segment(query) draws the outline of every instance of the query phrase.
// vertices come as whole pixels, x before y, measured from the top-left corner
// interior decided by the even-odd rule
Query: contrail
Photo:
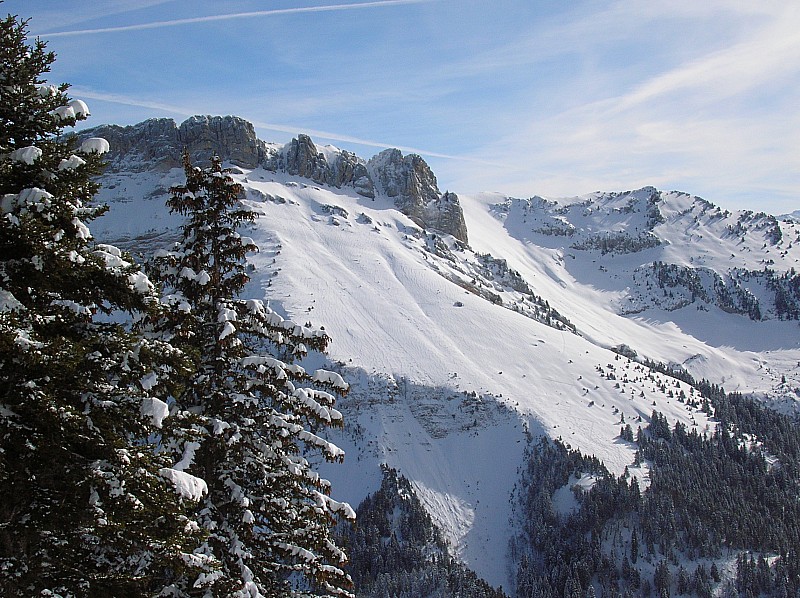
[[[51,38],[106,33],[142,30],[235,19],[293,14],[352,10],[424,3],[430,2],[435,0],[377,0],[377,1],[348,4],[340,4],[320,6],[265,10],[188,18],[112,27],[43,33],[37,34],[43,37]]]
[[[330,141],[348,143],[381,149],[396,148],[406,153],[413,153],[425,156],[467,162],[486,164],[486,159],[454,155],[406,146],[399,146],[391,143],[365,139],[328,131],[316,130],[298,126],[275,124],[246,118],[256,128],[271,130],[294,135],[303,132],[315,139],[324,139]],[[117,94],[100,93],[77,87],[71,87],[70,92],[71,96],[151,109],[187,117],[198,114],[204,114],[202,110],[137,99]]]

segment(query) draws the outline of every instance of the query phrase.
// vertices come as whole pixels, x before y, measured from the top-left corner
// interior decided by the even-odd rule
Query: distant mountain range
[[[169,187],[184,181],[179,156],[185,147],[198,164],[220,154],[246,191],[243,201],[260,215],[248,232],[261,250],[249,259],[252,280],[247,290],[296,322],[321,324],[332,339],[328,366],[341,371],[353,388],[340,407],[348,424],[335,441],[347,451],[345,465],[325,467],[336,496],[356,504],[381,486],[381,463],[406,477],[454,555],[492,585],[514,588],[508,544],[514,532],[513,491],[532,439],[547,436],[597,458],[616,476],[628,471],[647,486],[649,463],[636,460],[636,444],[620,439],[620,425],[646,426],[654,409],[698,433],[714,431],[716,418],[699,407],[699,393],[689,382],[702,380],[753,397],[778,411],[794,413],[800,397],[800,211],[781,217],[747,211],[729,212],[693,195],[650,187],[562,199],[512,198],[497,194],[458,195],[440,191],[433,172],[421,157],[390,148],[367,160],[301,135],[284,146],[258,140],[251,124],[239,118],[201,116],[181,123],[159,118],[128,127],[109,125],[81,132],[84,137],[105,137],[112,147],[99,198],[111,208],[92,228],[94,236],[144,256],[174,240],[181,220],[164,207]]]

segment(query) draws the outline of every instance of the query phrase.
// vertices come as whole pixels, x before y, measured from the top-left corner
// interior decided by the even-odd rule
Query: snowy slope
[[[378,463],[386,463],[410,479],[458,555],[491,584],[508,586],[505,556],[510,512],[509,500],[528,435],[548,434],[600,459],[617,474],[633,463],[633,447],[618,437],[621,424],[645,422],[654,408],[699,430],[712,425],[703,413],[683,401],[695,395],[691,388],[618,355],[610,349],[625,344],[645,358],[684,366],[691,374],[744,391],[785,398],[800,386],[800,336],[796,322],[757,322],[711,307],[702,313],[691,307],[669,312],[653,309],[634,315],[620,315],[619,304],[628,296],[634,270],[647,256],[572,249],[564,240],[596,231],[647,226],[637,214],[605,214],[579,222],[536,211],[539,217],[581,230],[568,237],[534,232],[495,207],[509,198],[488,194],[461,198],[471,246],[420,229],[384,196],[368,199],[347,188],[324,187],[287,174],[240,168],[234,177],[245,185],[248,203],[260,216],[248,232],[262,250],[250,259],[253,269],[248,295],[265,299],[295,322],[321,324],[333,339],[328,356],[353,387],[341,405],[348,426],[333,439],[348,452],[345,464],[324,469],[334,484],[334,497],[356,503],[379,485]],[[163,208],[167,187],[182,180],[182,170],[163,172],[118,172],[104,178],[100,199],[112,207],[92,228],[96,237],[144,252],[170,241],[180,220]],[[548,327],[532,296],[542,298],[576,328],[576,333],[554,321]],[[696,247],[688,248],[684,236],[651,251],[686,251],[679,257],[689,261]],[[484,254],[504,260],[528,285],[516,283]],[[673,213],[689,212],[675,200]],[[718,259],[729,251],[717,249]]]
[[[661,194],[660,208],[664,220],[650,229],[662,245],[630,253],[575,249],[589,236],[624,230],[634,237],[646,229],[642,212],[616,211],[630,203],[632,193],[596,195],[552,204],[547,214],[542,210],[529,210],[534,218],[499,212],[497,206],[517,203],[528,209],[529,200],[514,200],[491,194],[462,198],[472,245],[478,250],[494,249],[529,280],[536,281],[536,289],[572,321],[583,335],[607,346],[627,344],[645,358],[683,366],[696,378],[705,378],[725,386],[726,390],[754,393],[777,400],[793,394],[790,389],[798,387],[800,332],[797,321],[753,321],[744,316],[725,312],[713,306],[693,304],[669,311],[659,306],[659,297],[651,298],[647,309],[627,310],[633,299],[644,302],[643,291],[635,287],[643,277],[637,276],[654,261],[689,265],[702,262],[704,267],[724,274],[732,268],[762,269],[771,259],[770,267],[781,272],[800,267],[800,228],[794,223],[756,217],[752,213],[726,214],[695,197],[677,193]],[[541,222],[555,213],[575,231],[569,236],[541,233]],[[756,227],[732,241],[727,227],[754,219]],[[773,244],[767,237],[770,226],[781,226],[784,240]],[[644,189],[638,195],[650,195],[655,189]],[[780,382],[785,374],[790,388]],[[486,213],[494,213],[495,219],[486,219]],[[730,264],[735,251],[736,263]]]

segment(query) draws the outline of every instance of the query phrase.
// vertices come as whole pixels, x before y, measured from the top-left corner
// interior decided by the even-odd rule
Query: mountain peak
[[[182,150],[187,149],[193,162],[199,164],[207,163],[214,154],[235,165],[245,168],[261,167],[274,172],[283,172],[336,188],[351,187],[359,195],[373,200],[379,192],[393,199],[397,208],[423,228],[431,228],[453,236],[462,242],[467,243],[467,228],[458,198],[455,194],[442,194],[438,189],[435,175],[423,158],[415,154],[403,155],[399,149],[384,150],[367,162],[349,151],[332,148],[321,151],[309,136],[301,133],[280,149],[259,139],[252,124],[247,120],[234,116],[194,115],[178,125],[169,118],[150,119],[132,126],[105,125],[82,131],[80,138],[103,137],[109,141],[112,151],[108,154],[109,172],[158,170],[165,171],[180,166]]]
[[[195,115],[178,125],[173,119],[165,118],[149,119],[137,124],[128,126],[104,125],[79,132],[80,137],[102,137],[108,140],[112,149],[108,156],[108,168],[111,172],[124,171],[141,171],[153,169],[166,170],[180,165],[183,148],[188,150],[195,163],[206,163],[216,153],[235,165],[251,168],[258,166],[267,156],[266,145],[258,139],[251,123],[236,116],[221,116]]]

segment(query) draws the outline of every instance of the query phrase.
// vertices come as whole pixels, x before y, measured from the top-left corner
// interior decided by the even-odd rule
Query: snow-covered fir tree
[[[109,146],[102,138],[89,139],[80,144],[63,130],[90,115],[84,102],[68,98],[67,85],[51,86],[42,78],[56,58],[40,40],[27,44],[27,23],[11,15],[0,22],[0,585],[3,595],[130,596],[154,595],[197,567],[188,558],[201,533],[181,511],[182,499],[169,479],[169,462],[155,454],[150,443],[167,414],[168,382],[177,352],[163,342],[140,339],[119,323],[141,316],[158,305],[158,297],[147,277],[118,248],[93,243],[87,223],[103,211],[90,203],[98,188],[93,179],[102,168],[101,155]]]
[[[344,458],[341,449],[317,435],[325,427],[342,425],[342,415],[334,409],[335,394],[347,392],[347,386],[338,374],[324,370],[309,372],[294,362],[311,351],[324,351],[329,340],[323,332],[285,320],[259,300],[240,298],[247,281],[245,255],[258,247],[237,231],[257,215],[240,202],[243,191],[214,156],[208,169],[193,166],[187,153],[183,154],[187,184],[171,188],[170,209],[187,217],[180,240],[172,250],[156,253],[153,276],[163,283],[168,316],[153,324],[174,345],[193,356],[194,368],[177,403],[185,413],[183,429],[174,428],[172,443],[178,468],[206,481],[209,490],[198,508],[199,523],[209,533],[204,553],[223,564],[216,575],[206,576],[201,585],[217,596],[278,596],[311,590],[328,595],[350,595],[350,578],[342,569],[347,557],[332,538],[335,521],[355,518],[351,506],[329,498],[330,484],[319,476],[307,459],[314,453],[334,462]]]

